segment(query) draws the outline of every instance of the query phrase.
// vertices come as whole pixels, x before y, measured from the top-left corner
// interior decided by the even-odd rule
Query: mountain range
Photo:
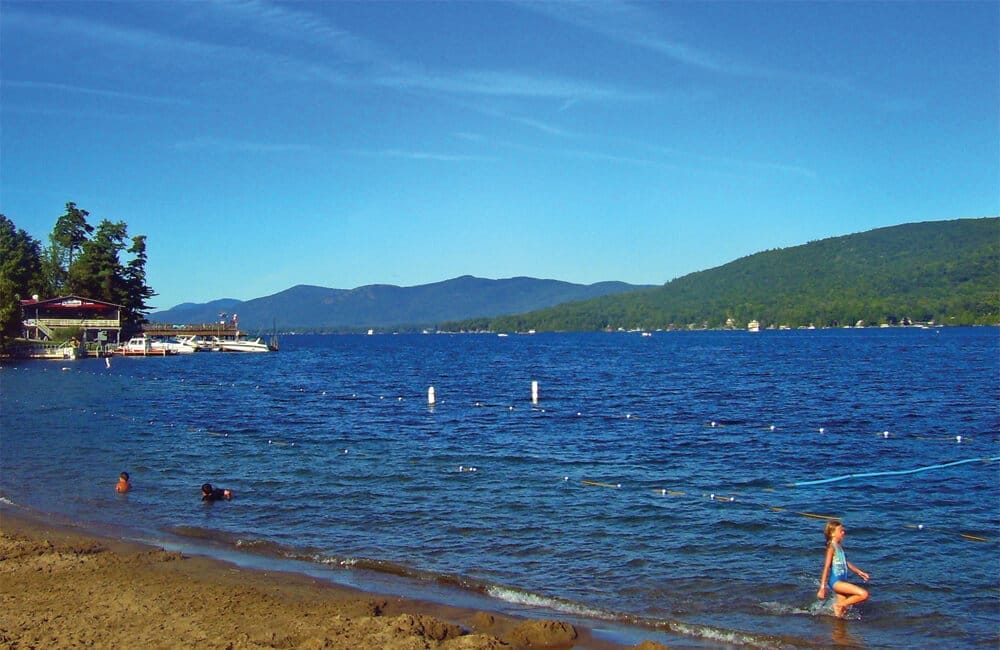
[[[274,326],[286,331],[352,331],[374,328],[433,325],[439,322],[526,312],[572,301],[576,301],[650,287],[611,281],[585,285],[555,280],[518,277],[503,279],[485,279],[469,275],[440,282],[409,287],[379,284],[364,286],[349,290],[307,285],[298,285],[272,295],[245,301],[222,299],[200,304],[184,303],[170,309],[149,314],[150,323],[193,324],[216,322],[221,315],[237,313],[241,330],[270,330]]]
[[[750,321],[758,321],[761,328],[854,326],[860,321],[867,325],[893,325],[911,322],[953,325],[1000,325],[1000,217],[904,224],[810,242],[802,245],[756,253],[721,266],[680,277],[660,287],[590,299],[523,314],[442,324],[446,330],[536,331],[580,331],[606,329],[662,329],[745,328]]]
[[[586,285],[524,277],[494,280],[465,276],[437,283],[408,287],[373,285],[347,290],[300,285],[273,295],[243,302],[227,298],[203,304],[184,304],[148,316],[152,323],[205,323],[217,321],[220,313],[238,312],[241,329],[252,331],[278,327],[285,331],[356,331],[370,328],[395,329],[437,327],[451,331],[487,331],[711,328],[742,327],[754,319],[763,327],[832,326],[918,322],[948,324],[1000,324],[1000,217],[903,224],[749,255],[719,267],[692,273],[658,286],[608,282]]]

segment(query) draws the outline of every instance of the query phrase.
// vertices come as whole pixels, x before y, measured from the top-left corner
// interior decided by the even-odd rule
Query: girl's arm
[[[854,572],[866,582],[869,581],[870,576],[865,572],[861,570],[849,562],[847,562],[848,569]]]
[[[824,564],[821,576],[821,584],[817,593],[817,598],[822,599],[826,599],[827,584],[834,554],[833,544],[827,545],[827,551],[825,557]]]

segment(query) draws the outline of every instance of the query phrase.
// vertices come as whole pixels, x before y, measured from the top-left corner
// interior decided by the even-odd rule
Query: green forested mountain
[[[618,282],[605,282],[583,285],[553,280],[519,277],[497,280],[463,276],[454,279],[419,286],[369,285],[350,290],[300,285],[272,295],[243,302],[229,299],[203,304],[183,304],[168,310],[150,314],[150,320],[157,322],[182,323],[214,322],[221,311],[238,313],[240,325],[248,329],[270,328],[275,322],[284,329],[319,331],[352,331],[376,327],[417,328],[443,321],[470,317],[517,313],[644,287]]]
[[[598,298],[514,316],[463,321],[444,325],[448,329],[487,329],[495,331],[693,328],[745,327],[750,320],[759,320],[761,327],[834,326],[853,325],[861,319],[867,324],[932,321],[941,324],[1000,324],[1000,217],[907,224],[813,242],[800,246],[757,253],[716,268],[678,278],[661,287]]]

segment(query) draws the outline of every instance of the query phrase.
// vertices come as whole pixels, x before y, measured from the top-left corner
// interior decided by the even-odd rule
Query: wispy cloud
[[[475,69],[428,69],[399,58],[378,44],[338,27],[327,18],[303,9],[293,9],[258,0],[243,2],[221,0],[213,3],[185,5],[191,11],[208,12],[231,30],[234,20],[242,29],[269,36],[265,39],[250,39],[251,45],[210,42],[159,31],[65,16],[51,16],[29,12],[5,10],[5,22],[15,27],[69,34],[82,38],[95,39],[140,51],[149,59],[174,64],[181,60],[198,65],[210,62],[218,69],[220,61],[234,63],[238,69],[254,68],[286,81],[319,82],[340,85],[361,85],[458,97],[506,97],[557,100],[564,106],[580,101],[609,102],[648,100],[654,95],[588,80],[507,70]],[[308,42],[316,48],[308,59],[290,53],[287,47],[280,54],[267,47],[272,40],[281,40],[284,44]],[[313,56],[317,50],[330,54],[325,58]]]
[[[205,150],[226,153],[252,153],[257,154],[299,152],[310,151],[313,147],[308,145],[280,143],[272,143],[223,139],[211,137],[198,137],[192,139],[175,143],[172,147],[179,151],[192,151]]]
[[[70,93],[79,94],[149,103],[177,105],[191,105],[189,101],[179,98],[167,96],[149,95],[113,90],[94,88],[67,84],[57,83],[3,79],[0,82],[4,87],[31,90],[54,91],[60,93]]]
[[[430,69],[402,59],[378,44],[340,28],[324,17],[304,9],[292,9],[260,0],[241,2],[223,0],[212,5],[216,10],[221,10],[245,23],[256,32],[299,42],[306,41],[332,50],[340,63],[358,66],[349,78],[340,69],[331,80],[340,82],[363,83],[404,91],[419,91],[456,96],[505,97],[559,100],[565,104],[582,101],[606,102],[649,100],[653,95],[581,79],[544,75],[507,70]],[[312,68],[318,77],[328,76],[329,64],[313,63]]]
[[[686,166],[692,162],[710,165],[713,169],[724,170],[759,172],[774,172],[811,179],[817,178],[816,171],[800,166],[791,164],[762,161],[756,161],[682,151],[675,149],[650,145],[645,145],[648,150],[675,160],[686,161]]]
[[[695,46],[676,36],[665,34],[667,27],[664,23],[661,14],[650,12],[645,6],[623,2],[529,2],[518,3],[522,7],[547,16],[560,22],[602,35],[606,38],[663,55],[680,63],[718,73],[740,76],[772,76],[777,72],[739,62],[723,54]]]
[[[561,77],[549,77],[508,71],[490,70],[474,70],[428,73],[397,68],[394,74],[381,76],[374,81],[380,85],[402,88],[417,88],[461,95],[520,97],[570,101],[633,101],[641,99],[651,99],[652,95],[625,90],[584,80]]]
[[[470,162],[474,161],[483,162],[495,161],[495,158],[487,156],[442,153],[418,151],[409,151],[397,149],[387,149],[383,150],[356,150],[350,153],[357,155],[375,158],[393,158],[420,161],[447,162]]]
[[[677,30],[664,15],[665,11],[651,11],[650,6],[662,8],[670,5],[632,3],[624,1],[578,2],[534,2],[529,0],[517,5],[563,23],[600,35],[607,39],[664,56],[680,64],[715,74],[742,78],[771,80],[821,88],[830,91],[866,95],[872,94],[856,88],[848,79],[822,74],[805,73],[771,66],[749,63],[736,56],[692,43],[683,35],[678,35]],[[876,101],[885,107],[910,105],[905,98],[893,101],[875,96]]]
[[[240,25],[262,34],[269,39],[282,38],[289,41],[310,43],[335,52],[344,60],[357,63],[368,63],[386,65],[392,63],[392,56],[376,43],[340,28],[315,13],[303,10],[296,10],[261,0],[217,0],[201,6],[220,13],[229,24],[237,20]]]

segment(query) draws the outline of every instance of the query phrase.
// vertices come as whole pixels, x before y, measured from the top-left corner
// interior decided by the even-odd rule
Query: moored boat
[[[162,348],[154,348],[152,339],[145,336],[137,336],[131,338],[126,342],[113,350],[113,354],[123,356],[165,356],[175,354],[175,352]]]
[[[226,352],[268,352],[272,350],[259,338],[254,340],[238,339],[218,339],[216,342],[220,350]]]
[[[151,339],[150,348],[156,351],[161,350],[165,350],[173,354],[187,354],[197,352],[197,347],[190,344],[185,340],[179,339]]]

